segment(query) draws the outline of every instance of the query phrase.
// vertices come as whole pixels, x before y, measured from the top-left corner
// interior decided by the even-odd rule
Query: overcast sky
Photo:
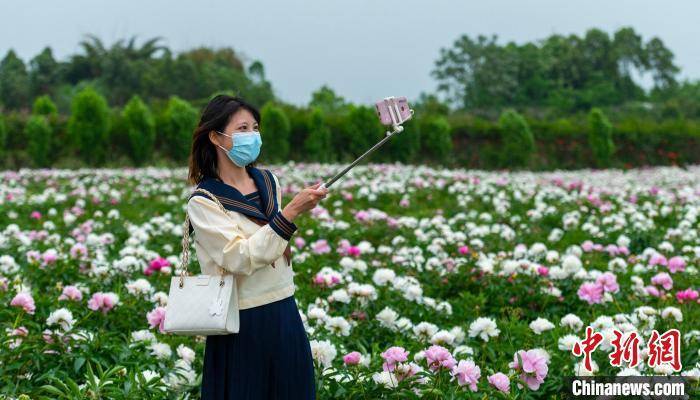
[[[404,95],[414,99],[421,91],[432,92],[436,85],[430,74],[441,47],[450,46],[460,35],[497,34],[502,42],[513,41],[520,43],[544,38],[551,34],[582,34],[590,27],[598,27],[611,33],[623,26],[631,26],[647,40],[653,36],[659,36],[675,54],[683,78],[700,79],[700,24],[700,0],[659,1],[631,0],[486,0],[478,1],[456,0],[311,0],[193,1],[171,0],[122,0],[118,1],[82,0],[0,0],[0,57],[12,47],[26,62],[48,45],[53,49],[55,58],[61,59],[78,51],[78,43],[87,32],[97,35],[108,45],[119,39],[138,35],[137,44],[156,36],[165,38],[162,42],[176,52],[199,46],[230,46],[250,58],[261,60],[278,96],[289,103],[306,104],[311,93],[322,85],[327,84],[348,100],[358,103],[371,103],[383,97]]]

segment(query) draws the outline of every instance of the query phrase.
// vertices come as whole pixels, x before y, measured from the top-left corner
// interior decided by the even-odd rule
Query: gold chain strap
[[[188,214],[186,210],[186,216],[183,229],[182,248],[182,253],[180,269],[181,270],[179,286],[182,288],[184,281],[184,277],[187,272],[189,261],[189,228],[190,222]],[[210,198],[214,200],[222,211],[226,214],[226,210],[215,195],[204,189],[198,188],[192,193],[201,192],[207,194]],[[224,284],[223,278],[224,268],[220,266],[221,272],[221,277],[220,286]]]

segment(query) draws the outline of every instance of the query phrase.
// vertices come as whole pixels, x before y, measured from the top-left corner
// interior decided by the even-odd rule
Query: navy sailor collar
[[[238,189],[219,180],[213,177],[208,177],[202,180],[197,186],[208,191],[217,197],[221,203],[227,210],[240,212],[248,216],[266,221],[270,221],[278,208],[277,199],[277,190],[274,179],[271,172],[266,169],[259,169],[251,165],[245,167],[249,175],[253,179],[260,197],[260,203],[264,212],[262,212],[256,202],[242,194]],[[197,192],[190,195],[188,199],[194,196],[202,196],[211,200],[205,193]]]

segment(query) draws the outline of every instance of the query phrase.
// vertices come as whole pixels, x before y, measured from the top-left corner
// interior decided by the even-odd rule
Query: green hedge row
[[[697,121],[680,119],[660,121],[630,118],[611,121],[597,108],[587,115],[555,120],[532,119],[521,115],[514,110],[505,110],[496,122],[467,114],[444,115],[439,112],[417,110],[414,119],[406,123],[404,130],[389,141],[384,148],[371,156],[371,161],[434,164],[482,169],[525,168],[538,170],[598,167],[629,167],[651,165],[683,165],[700,163],[700,126]],[[121,109],[111,108],[99,93],[88,86],[73,98],[70,116],[59,115],[48,96],[37,98],[31,113],[15,112],[0,116],[0,156],[5,170],[26,167],[51,167],[158,165],[186,165],[192,133],[199,118],[199,111],[188,102],[176,97],[147,104],[136,95]],[[267,102],[261,109],[263,144],[260,160],[264,162],[283,162],[289,160],[316,162],[346,162],[354,159],[384,137],[386,129],[379,124],[373,108],[351,104],[332,111]]]
[[[533,134],[535,145],[534,152],[526,167],[539,170],[560,169],[592,168],[606,164],[613,167],[624,168],[658,165],[684,165],[700,163],[700,122],[693,120],[672,120],[658,121],[650,119],[621,119],[611,123],[612,152],[608,162],[598,162],[589,137],[594,128],[588,118],[547,121],[526,118],[529,127]],[[455,150],[456,164],[470,168],[489,169],[504,167],[503,163],[505,143],[502,126],[495,122],[466,115],[454,115],[449,118]]]

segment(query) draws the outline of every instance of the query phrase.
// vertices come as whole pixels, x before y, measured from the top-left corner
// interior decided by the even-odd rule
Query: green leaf
[[[74,362],[74,372],[76,372],[77,373],[81,368],[85,362],[87,360],[83,357],[78,357],[80,358],[76,358]]]

